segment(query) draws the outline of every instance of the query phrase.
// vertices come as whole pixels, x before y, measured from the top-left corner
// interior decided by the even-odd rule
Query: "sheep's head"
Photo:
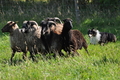
[[[58,17],[54,17],[54,18],[49,17],[44,20],[49,21],[54,21],[54,22],[62,24],[62,22]]]
[[[10,21],[8,21],[6,25],[1,29],[3,33],[4,32],[11,32],[17,28],[18,28],[18,24],[17,26],[16,22]]]
[[[22,32],[27,33],[31,31],[36,30],[38,27],[38,23],[35,21],[24,21],[23,24],[22,28]]]
[[[65,33],[72,29],[73,27],[72,23],[72,19],[68,18],[63,20],[64,24],[63,23],[63,28],[62,32]]]
[[[51,31],[53,31],[55,29],[56,23],[53,21],[42,21],[40,25],[41,27],[42,25],[42,29],[41,34],[44,35],[49,35]]]
[[[73,27],[72,23],[72,19],[68,18],[67,18],[63,20],[64,24],[64,28],[65,27],[69,29],[72,29]]]

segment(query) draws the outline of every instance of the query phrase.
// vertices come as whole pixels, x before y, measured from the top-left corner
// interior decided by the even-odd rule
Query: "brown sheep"
[[[16,22],[10,21],[8,21],[6,25],[2,28],[2,32],[9,32],[10,34],[10,40],[12,52],[11,58],[10,59],[12,63],[12,60],[16,52],[23,52],[23,59],[27,58],[26,57],[27,50],[27,46],[23,33],[22,33],[20,28],[19,30],[18,24],[17,26]]]
[[[71,30],[73,26],[72,24],[72,20],[69,18],[68,18],[63,20],[64,22],[62,33],[61,36],[62,34],[63,40],[63,49],[67,52],[68,50],[69,54],[71,53],[73,55],[77,54],[78,55],[80,54],[78,53],[77,52],[78,49],[82,49],[83,46],[86,51],[88,54],[87,46],[88,48],[86,41],[83,36],[81,32],[78,30]]]

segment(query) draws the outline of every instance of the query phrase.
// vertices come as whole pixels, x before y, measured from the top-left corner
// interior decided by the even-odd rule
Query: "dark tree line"
[[[101,9],[107,8],[108,9],[113,8],[117,8],[119,6],[120,2],[120,0],[77,0],[77,3],[78,5],[83,7],[84,9],[87,5],[91,4],[95,5],[99,5]],[[46,1],[51,4],[60,4],[63,5],[61,4],[69,6],[74,6],[74,4],[75,0],[37,0],[38,1]],[[11,3],[22,1],[20,0],[0,0],[0,4],[8,4],[6,3],[13,4]],[[33,3],[37,1],[35,0],[23,0],[27,3]]]

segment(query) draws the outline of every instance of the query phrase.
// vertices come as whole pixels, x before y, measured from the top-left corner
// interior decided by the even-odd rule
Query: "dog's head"
[[[97,34],[97,30],[93,28],[91,29],[89,29],[88,32],[88,36],[91,37],[95,37]]]

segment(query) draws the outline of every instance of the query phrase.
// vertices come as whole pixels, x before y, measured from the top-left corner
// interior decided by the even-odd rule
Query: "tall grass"
[[[57,16],[63,19],[67,17],[69,17],[73,19],[74,30],[75,29],[77,29],[81,31],[86,39],[88,44],[88,48],[90,55],[87,55],[87,54],[84,49],[78,51],[80,54],[80,56],[70,57],[59,57],[55,59],[54,58],[45,60],[40,57],[38,59],[38,63],[32,62],[32,60],[28,59],[26,61],[22,60],[22,53],[16,53],[13,64],[11,65],[9,60],[11,55],[11,52],[9,40],[9,34],[7,33],[2,33],[0,30],[0,80],[119,80],[120,78],[119,73],[120,75],[120,57],[119,59],[120,53],[120,36],[119,38],[120,33],[119,28],[120,30],[119,24],[120,26],[120,18],[119,13],[120,11],[116,11],[115,15],[114,15],[110,17],[111,13],[108,16],[108,12],[103,13],[98,10],[93,10],[96,8],[87,11],[86,9],[81,10],[81,20],[80,24],[76,24],[74,12],[74,10],[70,8],[70,13],[69,13],[62,11],[61,7],[61,5],[59,10],[57,10],[56,5],[49,7],[46,3],[41,5],[37,3],[36,4],[20,3],[17,5],[9,7],[9,4],[3,7],[3,11],[0,15],[1,16],[0,21],[0,29],[5,25],[8,20],[19,21],[17,25],[22,26],[22,22],[25,20],[35,20],[39,23],[43,18],[48,17],[52,17]],[[104,46],[96,45],[90,45],[89,43],[89,39],[87,35],[87,31],[89,28],[93,28],[93,27],[98,29],[101,31],[105,31],[113,33],[117,36],[118,40],[116,43],[109,43]],[[42,6],[46,4],[45,8]],[[58,14],[58,11],[62,12]],[[53,8],[54,9],[56,10],[54,12]],[[29,58],[29,54],[28,52],[28,56]],[[52,11],[53,9],[53,12],[49,12]],[[63,4],[62,7],[64,6]]]
[[[93,45],[89,45],[89,48],[90,56],[88,56],[84,49],[78,51],[80,54],[80,56],[64,58],[65,57],[55,59],[41,60],[40,59],[38,63],[35,63],[29,60],[20,62],[20,60],[19,62],[20,56],[17,54],[14,59],[17,63],[14,65],[10,65],[8,59],[9,61],[10,53],[10,49],[9,51],[4,49],[3,51],[7,51],[5,52],[0,52],[2,55],[0,63],[1,63],[0,68],[0,78],[3,80],[24,80],[28,79],[32,80],[36,79],[39,80],[43,79],[48,80],[54,80],[58,79],[67,80],[77,80],[81,79],[86,80],[86,79],[97,80],[95,79],[104,80],[116,80],[120,79],[119,75],[120,71],[119,73],[120,67],[119,69],[120,63],[120,58],[119,60],[120,53],[119,49],[120,47],[119,42],[116,43],[115,44],[113,43],[108,44],[105,46]],[[6,53],[7,52],[9,53]]]

